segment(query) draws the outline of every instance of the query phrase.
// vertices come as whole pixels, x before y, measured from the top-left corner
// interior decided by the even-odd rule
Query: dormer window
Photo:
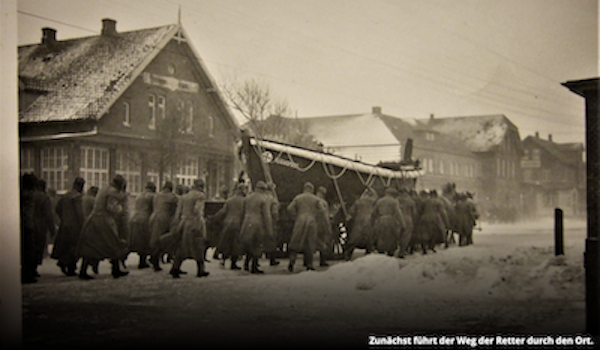
[[[426,140],[430,141],[434,141],[435,139],[435,134],[430,132],[426,132],[425,137],[426,135]]]

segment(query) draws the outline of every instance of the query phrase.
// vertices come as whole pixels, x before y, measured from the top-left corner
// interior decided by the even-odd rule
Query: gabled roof
[[[583,143],[556,143],[552,141],[544,140],[534,136],[528,136],[522,141],[526,146],[529,142],[544,150],[553,157],[557,161],[569,166],[576,166],[583,163],[582,157],[583,147]]]
[[[468,148],[474,152],[483,152],[490,151],[495,147],[501,144],[505,137],[508,130],[511,129],[518,132],[518,128],[504,115],[485,115],[483,116],[469,116],[422,119],[418,121],[425,124],[430,128],[439,132],[455,136],[463,140]]]
[[[442,133],[434,129],[428,127],[427,124],[414,120],[407,120],[385,115],[381,115],[382,119],[390,130],[395,136],[399,142],[405,142],[407,138],[413,139],[413,144],[415,148],[439,151],[446,153],[458,154],[463,155],[472,156],[473,154],[460,138],[448,134]],[[427,132],[435,134],[433,139],[429,139],[426,135]]]
[[[37,93],[38,97],[33,103],[20,113],[19,122],[24,123],[66,121],[93,119],[100,119],[107,110],[175,36],[188,37],[180,24],[169,25],[125,32],[115,32],[109,35],[104,34],[61,41],[54,41],[50,44],[44,43],[18,47],[19,63],[19,78],[24,90]],[[237,131],[238,127],[236,122],[194,48],[188,40],[188,44],[201,73],[201,80],[215,93],[211,94],[217,105],[226,115],[226,122]]]
[[[142,69],[148,64],[178,31],[178,25],[169,25],[159,27],[118,33],[113,35],[99,35],[55,42],[51,44],[38,44],[19,47],[19,76],[27,89],[43,92],[20,116],[20,122],[36,122],[78,120],[101,117],[100,112],[114,101],[131,82],[140,74]]]

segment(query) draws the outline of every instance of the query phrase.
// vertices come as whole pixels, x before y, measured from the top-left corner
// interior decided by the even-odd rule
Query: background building
[[[553,216],[555,208],[561,208],[566,215],[585,215],[585,164],[583,158],[584,147],[582,143],[557,143],[552,140],[552,135],[548,135],[548,140],[541,139],[538,132],[536,136],[527,136],[523,141],[524,154],[521,163],[523,174],[523,188],[525,195],[528,199],[528,205],[524,208],[529,216]]]
[[[195,50],[191,45],[183,28],[178,24],[119,33],[114,20],[104,18],[101,35],[58,41],[55,29],[43,28],[42,43],[19,47],[19,125],[21,153],[21,172],[33,172],[48,181],[48,187],[63,193],[69,189],[75,176],[86,178],[86,186],[105,186],[115,174],[122,174],[128,181],[128,192],[135,195],[140,192],[147,181],[154,181],[159,186],[167,179],[189,186],[196,177],[206,178],[209,196],[215,196],[221,185],[229,186],[234,175],[235,143],[239,133],[238,126]]]

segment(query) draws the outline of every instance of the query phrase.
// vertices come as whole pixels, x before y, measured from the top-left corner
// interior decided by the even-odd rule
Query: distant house
[[[526,137],[523,141],[524,152],[521,162],[523,174],[524,193],[529,199],[525,209],[530,216],[552,216],[555,208],[561,208],[566,215],[583,215],[585,211],[585,164],[583,160],[584,147],[582,143],[555,143],[550,134],[547,140],[542,139],[537,135]]]
[[[519,212],[523,207],[525,199],[521,191],[521,170],[520,163],[523,153],[523,149],[518,128],[505,115],[484,115],[482,116],[469,116],[434,118],[419,121],[437,132],[460,138],[466,147],[478,157],[480,164],[478,173],[481,183],[481,192],[477,193],[478,203],[484,215],[493,220],[495,219],[503,221],[516,219]]]
[[[331,152],[337,155],[371,164],[376,164],[383,161],[400,161],[403,145],[385,123],[380,107],[373,107],[371,113],[331,116],[309,117],[301,119],[309,133],[317,140],[323,144],[325,151]]]
[[[428,126],[427,122],[417,120],[405,119],[383,114],[381,107],[373,107],[371,113],[347,115],[301,118],[306,123],[308,132],[323,144],[325,149],[346,157],[360,160],[373,164],[403,161],[404,149],[408,139],[412,139],[412,160],[418,161],[425,174],[417,182],[417,189],[435,189],[439,192],[446,183],[451,182],[456,183],[458,190],[463,191],[480,192],[480,183],[479,179],[481,172],[479,159],[464,143],[459,137],[444,133]]]
[[[196,177],[206,178],[209,195],[214,196],[221,185],[229,185],[234,173],[235,141],[238,137],[238,126],[181,25],[178,24],[118,33],[115,20],[103,19],[101,35],[57,41],[55,29],[43,28],[42,43],[19,47],[19,126],[21,153],[21,172],[33,172],[47,180],[49,188],[54,188],[60,193],[69,189],[75,176],[86,178],[86,186],[105,186],[115,174],[122,174],[128,181],[128,192],[135,194],[141,192],[146,181],[153,181],[158,185],[168,178],[177,183],[190,185]]]

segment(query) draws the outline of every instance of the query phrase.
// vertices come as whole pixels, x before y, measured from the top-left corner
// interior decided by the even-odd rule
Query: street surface
[[[585,307],[583,254],[586,231],[585,221],[565,218],[565,257],[554,257],[552,220],[512,225],[486,225],[474,234],[475,245],[467,247],[454,246],[425,255],[418,253],[399,259],[357,250],[352,261],[331,261],[330,266],[308,272],[303,270],[301,256],[292,275],[287,271],[287,259],[272,268],[266,259],[260,259],[265,275],[252,275],[244,271],[233,271],[214,260],[207,264],[208,278],[197,278],[195,262],[188,259],[181,268],[189,273],[176,281],[168,273],[171,264],[165,264],[162,272],[137,269],[138,255],[131,253],[127,261],[129,276],[114,280],[110,275],[110,264],[105,261],[100,264],[100,274],[90,281],[63,276],[53,260],[48,258],[39,269],[42,276],[37,283],[23,286],[23,331],[25,346],[76,346],[114,348],[151,345],[157,346],[254,345],[269,348],[312,344],[366,346],[368,335],[461,334],[576,334],[585,332]]]

